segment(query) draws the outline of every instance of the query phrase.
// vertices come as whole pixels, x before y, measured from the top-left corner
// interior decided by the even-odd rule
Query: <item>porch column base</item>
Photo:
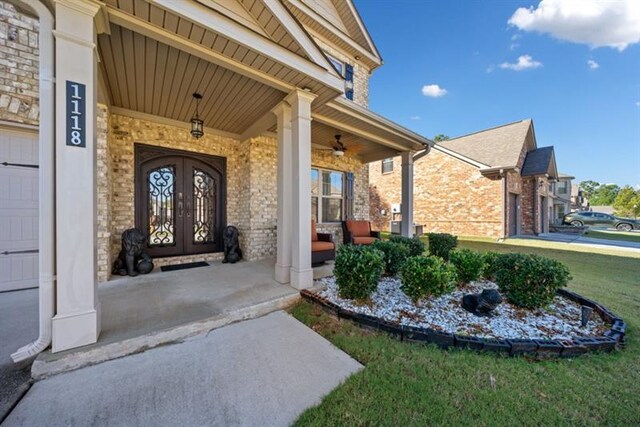
[[[91,344],[97,342],[100,331],[100,308],[81,312],[54,316],[52,320],[52,352],[54,353],[66,350]]]
[[[300,290],[309,288],[313,286],[313,269],[297,270],[291,267],[290,274],[290,285],[296,289]]]
[[[290,277],[291,277],[290,273],[291,269],[290,265],[281,265],[277,263],[276,262],[275,269],[275,280],[280,283],[282,284],[286,284],[290,282]]]

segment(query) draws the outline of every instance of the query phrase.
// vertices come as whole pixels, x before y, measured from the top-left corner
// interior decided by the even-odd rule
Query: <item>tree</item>
[[[580,187],[582,190],[583,194],[585,198],[590,199],[596,190],[600,185],[600,183],[590,180],[586,181],[584,181],[580,183]]]
[[[609,206],[613,204],[617,196],[620,191],[620,187],[615,184],[603,184],[598,186],[592,195],[588,198],[590,205],[595,206]]]
[[[635,190],[629,186],[625,186],[618,193],[613,204],[616,215],[624,217],[636,217],[640,216],[640,190]]]
[[[450,138],[449,136],[442,134],[438,134],[434,136],[433,141],[435,142],[439,142],[447,140],[451,139]]]

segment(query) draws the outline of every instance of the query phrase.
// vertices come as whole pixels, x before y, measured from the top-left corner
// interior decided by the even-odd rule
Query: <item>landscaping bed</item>
[[[401,291],[399,280],[392,277],[382,278],[377,289],[366,303],[340,298],[334,277],[316,280],[317,292],[305,290],[300,293],[306,299],[320,305],[324,310],[341,319],[347,319],[366,327],[380,330],[407,341],[434,343],[444,348],[455,347],[508,353],[512,355],[525,354],[535,354],[539,356],[574,356],[591,351],[610,351],[624,343],[626,324],[604,307],[569,291],[561,290],[548,307],[536,310],[525,310],[506,302],[497,307],[493,317],[477,316],[463,309],[460,304],[463,294],[480,293],[484,289],[495,289],[496,285],[490,281],[474,282],[443,296],[430,298],[415,304]],[[594,309],[593,315],[585,327],[581,326],[581,305],[587,305]]]

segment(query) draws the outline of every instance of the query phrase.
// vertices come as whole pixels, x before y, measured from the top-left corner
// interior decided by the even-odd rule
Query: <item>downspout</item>
[[[55,177],[54,154],[55,147],[54,86],[54,42],[53,35],[54,17],[47,7],[38,0],[19,0],[37,13],[39,20],[39,86],[40,108],[39,139],[39,336],[37,340],[20,348],[11,355],[14,362],[18,362],[34,356],[46,349],[51,344],[52,336],[52,319],[55,313]]]
[[[532,190],[533,197],[532,204],[533,208],[532,217],[533,222],[532,225],[532,230],[533,234],[537,236],[539,233],[537,232],[538,212],[538,184],[537,178],[534,177],[533,181],[533,192]]]
[[[503,239],[509,237],[508,230],[508,211],[509,213],[508,207],[509,199],[508,201],[507,180],[507,173],[503,170],[500,171],[502,177],[503,207],[502,223],[503,235]]]

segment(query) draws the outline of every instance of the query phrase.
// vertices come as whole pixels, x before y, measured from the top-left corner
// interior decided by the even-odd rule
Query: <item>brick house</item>
[[[552,210],[550,183],[558,177],[553,147],[542,147],[538,148],[532,120],[528,119],[436,143],[432,148],[414,156],[414,222],[424,226],[424,232],[445,232],[457,235],[476,236],[487,236],[497,238],[520,234],[534,234],[547,231]],[[397,157],[369,164],[369,175],[371,206],[371,217],[381,229],[389,229],[389,220],[401,218],[396,212],[401,204],[400,186],[401,160]]]
[[[8,164],[1,177],[17,190],[4,193],[0,206],[15,202],[17,209],[0,211],[2,229],[15,222],[22,234],[0,240],[10,250],[2,265],[18,279],[0,285],[8,288],[40,285],[41,338],[13,355],[17,361],[43,350],[51,343],[55,352],[96,342],[101,329],[97,285],[110,279],[111,266],[121,246],[121,232],[136,226],[149,235],[148,249],[158,265],[221,260],[222,230],[227,225],[237,225],[246,260],[273,258],[275,280],[298,289],[312,286],[311,247],[311,219],[317,219],[319,231],[333,233],[335,242],[341,242],[340,220],[369,218],[368,163],[399,154],[411,163],[413,152],[423,150],[430,141],[368,110],[369,75],[383,62],[351,0],[154,0],[10,0],[0,2],[0,146]],[[200,126],[196,116],[203,121],[203,137],[193,137]],[[412,182],[408,167],[405,188]],[[16,276],[31,268],[29,277]],[[35,191],[25,197],[23,188]]]

